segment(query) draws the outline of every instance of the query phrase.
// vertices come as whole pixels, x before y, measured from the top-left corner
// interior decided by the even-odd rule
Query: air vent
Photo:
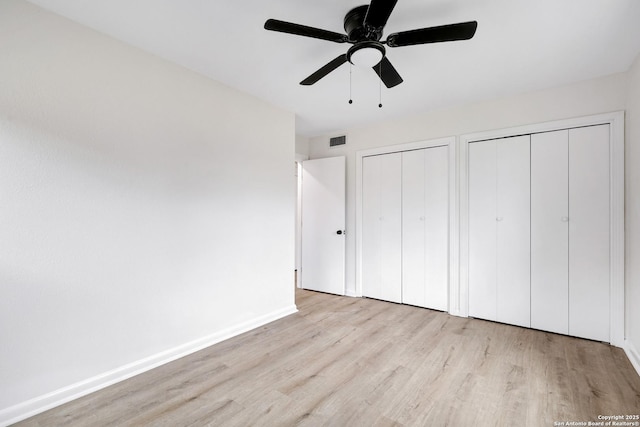
[[[330,147],[334,147],[347,144],[346,143],[346,136],[337,136],[339,137],[334,137],[330,138],[330,142],[329,145]]]

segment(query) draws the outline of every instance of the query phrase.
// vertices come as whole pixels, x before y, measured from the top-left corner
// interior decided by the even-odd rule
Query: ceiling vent
[[[334,147],[344,145],[346,144],[346,136],[342,135],[344,136],[339,136],[330,138],[329,145],[330,147]]]

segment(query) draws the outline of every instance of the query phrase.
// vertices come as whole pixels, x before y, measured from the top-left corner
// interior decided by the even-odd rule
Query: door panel
[[[402,152],[402,211],[403,217],[402,224],[402,254],[402,303],[424,307],[426,302],[425,239],[425,150]]]
[[[609,125],[602,125],[569,130],[569,219],[569,333],[576,336],[609,342],[610,296],[609,249],[610,236],[609,199]]]
[[[531,327],[557,333],[568,334],[569,322],[568,318],[569,308],[568,292],[569,268],[569,238],[568,229],[569,213],[568,197],[569,192],[568,173],[568,130],[531,135],[531,146]]]
[[[403,234],[403,290],[402,299],[405,303],[445,311],[448,307],[448,186],[448,147],[443,146],[405,152],[402,154],[403,166],[402,174]]]
[[[426,307],[444,311],[448,309],[449,231],[449,189],[448,146],[429,148],[425,153],[425,205],[424,218],[425,230],[424,259],[426,283],[425,302]]]
[[[372,156],[363,158],[363,218],[362,255],[362,284],[364,296],[395,302],[402,302],[402,216],[401,211],[402,207],[401,198],[402,172],[401,153],[393,153],[384,155]]]
[[[497,194],[497,160],[496,141],[485,141],[469,144],[468,152],[469,162],[469,316],[495,321],[497,312],[496,299],[496,263],[497,227],[496,216]]]
[[[302,248],[301,283],[303,288],[313,290],[343,295],[345,294],[345,239],[343,231],[345,230],[345,157],[333,157],[323,159],[307,160],[302,163]]]
[[[530,327],[530,139],[529,135],[502,139],[497,142],[497,224],[497,310],[496,319],[501,322]]]

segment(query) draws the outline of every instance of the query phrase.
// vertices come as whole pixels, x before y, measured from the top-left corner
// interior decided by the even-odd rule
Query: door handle
[[[337,230],[336,233],[338,235],[346,234],[346,231],[341,230]]]

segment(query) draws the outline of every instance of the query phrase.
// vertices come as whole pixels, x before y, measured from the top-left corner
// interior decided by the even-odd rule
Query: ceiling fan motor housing
[[[382,28],[367,27],[364,23],[365,18],[370,5],[363,5],[350,10],[346,15],[344,21],[344,28],[349,37],[349,41],[354,42],[369,40],[379,41],[382,36]]]

